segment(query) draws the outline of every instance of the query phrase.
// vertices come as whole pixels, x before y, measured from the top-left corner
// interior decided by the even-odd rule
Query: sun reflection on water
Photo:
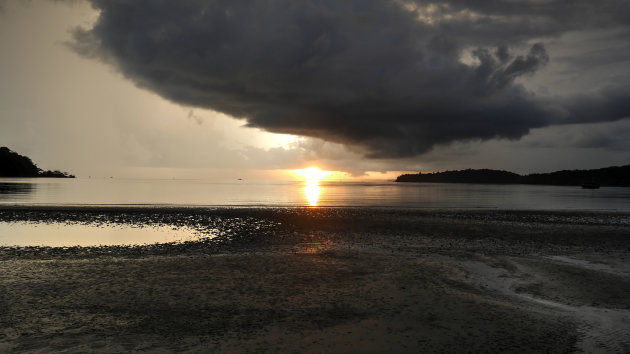
[[[321,193],[321,188],[319,184],[320,180],[330,175],[332,173],[329,171],[322,171],[315,167],[310,168],[297,170],[293,171],[305,179],[305,183],[304,192],[308,205],[314,207],[318,205],[318,201]]]
[[[319,197],[321,192],[321,188],[319,185],[319,180],[314,179],[312,180],[307,180],[305,184],[304,191],[307,200],[309,204],[309,206],[317,206]]]

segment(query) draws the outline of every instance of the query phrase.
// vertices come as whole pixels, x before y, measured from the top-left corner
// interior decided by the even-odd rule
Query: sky
[[[65,170],[81,177],[252,179],[296,179],[292,170],[314,166],[335,172],[331,178],[390,179],[403,172],[475,168],[503,169],[523,174],[630,164],[630,2],[622,0],[556,0],[416,1],[412,0],[310,1],[216,1],[66,0],[48,1],[0,0],[0,144],[31,158],[40,168]]]

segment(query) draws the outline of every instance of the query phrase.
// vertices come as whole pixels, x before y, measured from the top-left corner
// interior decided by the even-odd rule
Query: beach
[[[103,225],[164,225],[193,228],[209,236],[193,241],[149,245],[86,247],[0,247],[0,352],[127,352],[131,351],[238,352],[615,352],[630,352],[630,213],[609,211],[522,211],[470,209],[285,208],[224,208],[129,206],[0,206],[0,222],[26,223],[33,222]]]
[[[260,1],[0,0],[0,353],[630,353],[630,0],[570,1],[533,0],[463,1],[380,0],[376,1],[266,0]]]

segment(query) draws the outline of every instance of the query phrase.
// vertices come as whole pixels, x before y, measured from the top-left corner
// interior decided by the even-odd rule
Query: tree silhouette
[[[74,178],[74,176],[65,172],[62,172],[58,170],[52,171],[48,170],[44,171],[37,167],[28,157],[20,155],[6,147],[0,147],[0,177],[46,177],[69,178]]]

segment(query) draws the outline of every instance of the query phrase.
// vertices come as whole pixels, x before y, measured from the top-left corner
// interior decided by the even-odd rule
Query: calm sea
[[[322,206],[408,208],[480,208],[546,210],[597,210],[630,211],[630,188],[603,188],[596,190],[585,190],[578,187],[466,184],[427,184],[380,182],[312,182],[244,181],[216,182],[197,180],[78,179],[6,179],[0,179],[0,204],[49,205],[155,205],[186,206],[252,206],[263,207]],[[185,241],[214,236],[191,227],[160,225],[79,224],[73,223],[24,222],[0,222],[0,246],[83,246],[144,244]]]
[[[222,206],[340,206],[426,208],[477,208],[559,210],[605,210],[630,211],[630,188],[605,187],[595,190],[588,190],[577,187],[550,186],[466,184],[371,182],[344,182],[324,181],[318,182],[246,181],[216,182],[201,180],[86,179],[22,179],[2,178],[0,182],[0,204],[42,204],[65,205],[71,204],[100,205],[147,205]]]

